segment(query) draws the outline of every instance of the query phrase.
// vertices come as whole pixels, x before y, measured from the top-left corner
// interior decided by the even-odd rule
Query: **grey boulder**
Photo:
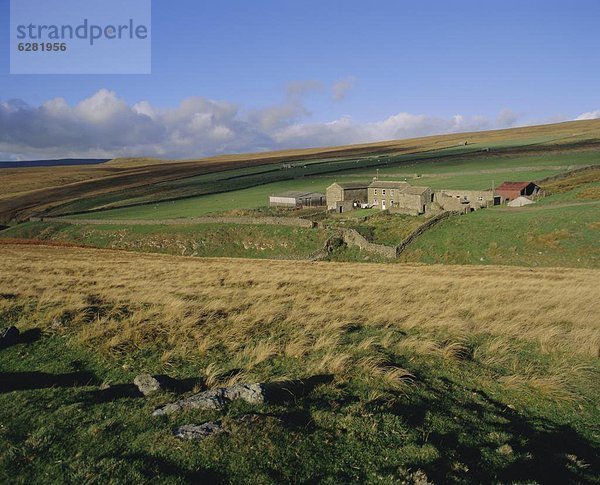
[[[160,380],[148,374],[141,374],[136,376],[134,380],[134,384],[143,395],[146,396],[156,393],[162,390],[163,386]]]
[[[219,422],[209,422],[199,425],[184,425],[175,429],[173,432],[174,436],[182,439],[193,440],[202,440],[212,435],[225,433],[226,431]]]
[[[191,396],[166,405],[153,411],[153,416],[157,416],[171,414],[179,411],[191,409],[223,409],[229,402],[237,400],[242,400],[251,404],[259,404],[265,402],[265,388],[263,384],[257,383],[250,384],[238,384],[228,387],[214,389],[195,394]]]

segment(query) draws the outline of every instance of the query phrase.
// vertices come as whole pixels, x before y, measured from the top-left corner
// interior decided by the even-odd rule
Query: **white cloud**
[[[576,119],[577,120],[587,120],[596,119],[600,118],[600,109],[580,114]]]
[[[441,117],[401,112],[379,121],[359,122],[347,115],[327,122],[310,122],[310,114],[303,102],[303,96],[321,87],[317,82],[308,81],[290,85],[281,104],[245,113],[234,103],[197,97],[185,98],[177,107],[165,109],[156,108],[146,101],[141,101],[131,106],[115,92],[103,89],[74,105],[70,105],[62,98],[51,99],[36,107],[19,100],[0,101],[0,159],[79,157],[153,156],[167,158],[190,158],[222,153],[248,152],[297,147],[308,147],[370,142],[446,133],[502,128],[526,124],[521,116],[507,109],[503,110],[494,118],[458,114],[451,117]],[[577,119],[600,118],[600,110],[581,114]]]

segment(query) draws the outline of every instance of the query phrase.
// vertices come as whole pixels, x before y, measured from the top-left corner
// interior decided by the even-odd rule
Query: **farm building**
[[[495,192],[499,195],[506,201],[514,200],[520,196],[528,196],[535,195],[539,192],[540,188],[539,186],[532,182],[505,182],[498,186]]]
[[[321,193],[313,192],[290,191],[274,195],[269,197],[269,205],[273,207],[277,206],[282,207],[289,207],[293,208],[300,207],[324,206],[326,199],[325,194]]]
[[[329,186],[326,191],[327,207],[328,210],[335,210],[339,212],[344,212],[355,208],[367,203],[368,201],[368,183],[360,182],[337,183],[337,182]]]
[[[434,193],[434,200],[438,205],[445,210],[451,210],[455,211],[468,212],[486,207],[500,204],[502,200],[501,196],[497,195],[494,191],[490,190],[484,191],[462,190],[458,190],[440,189]]]
[[[372,207],[390,211],[415,215],[425,213],[433,201],[433,193],[430,187],[422,187],[412,186],[406,182],[384,181],[375,180],[368,186],[368,204]]]

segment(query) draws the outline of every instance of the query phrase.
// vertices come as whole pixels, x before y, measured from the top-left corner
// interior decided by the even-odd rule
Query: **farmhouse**
[[[326,190],[327,210],[335,210],[340,213],[360,207],[368,202],[368,183],[360,182],[337,183],[337,182],[329,186]]]
[[[425,213],[433,201],[433,193],[430,187],[422,187],[412,186],[406,182],[384,181],[375,180],[368,186],[368,202],[369,206],[383,210],[387,210],[394,212],[416,215]]]
[[[532,182],[504,182],[496,189],[496,193],[502,197],[507,201],[513,200],[521,196],[528,196],[535,195],[539,192],[540,188],[539,186]]]
[[[300,207],[325,206],[325,194],[314,192],[290,191],[279,194],[273,195],[269,197],[269,205],[272,207],[291,207],[293,208]]]

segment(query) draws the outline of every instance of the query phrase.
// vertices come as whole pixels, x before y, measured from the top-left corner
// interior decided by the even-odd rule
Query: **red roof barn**
[[[501,196],[507,201],[512,200],[520,196],[528,196],[536,194],[540,188],[539,186],[532,182],[505,182],[496,188],[496,193]]]

